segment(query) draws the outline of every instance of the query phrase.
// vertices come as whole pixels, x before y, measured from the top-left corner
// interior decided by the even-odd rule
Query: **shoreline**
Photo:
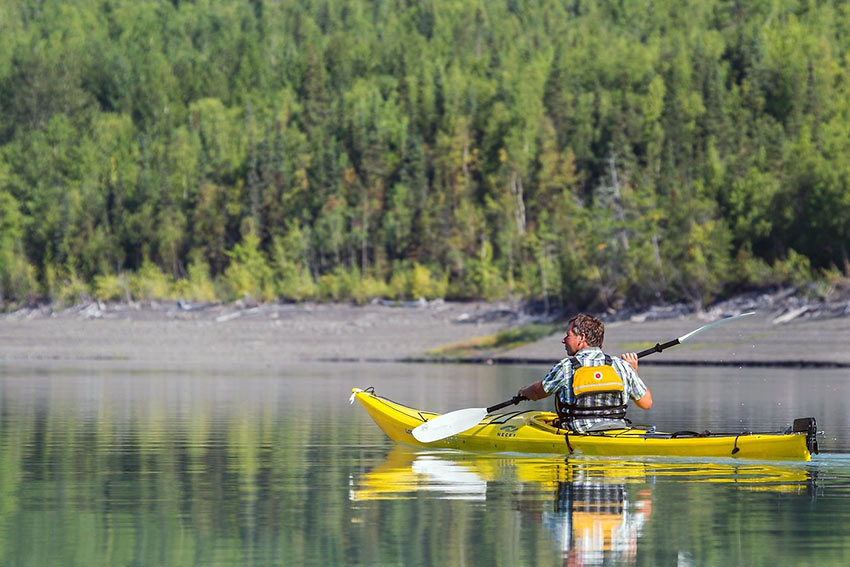
[[[402,303],[376,302],[365,305],[308,303],[300,304],[187,304],[183,302],[152,302],[145,305],[91,303],[60,310],[41,307],[0,315],[0,365],[6,368],[112,368],[147,371],[197,369],[218,372],[282,372],[295,365],[315,363],[437,363],[550,365],[564,356],[559,333],[509,350],[486,352],[461,359],[430,357],[426,352],[442,345],[493,334],[524,323],[556,320],[532,314],[511,303],[423,301]],[[712,366],[749,366],[795,368],[850,368],[850,301],[806,302],[787,292],[739,296],[700,312],[689,312],[683,305],[658,307],[635,313],[625,312],[606,316],[605,350],[613,354],[638,350],[679,337],[713,320],[751,310],[757,314],[700,335],[698,339],[641,361],[641,365]]]
[[[724,367],[747,368],[821,369],[831,369],[850,368],[850,362],[832,361],[803,361],[781,360],[777,361],[755,360],[722,360],[687,359],[670,361],[656,360],[641,360],[640,366],[676,367]],[[368,358],[331,358],[319,359],[314,362],[337,364],[342,363],[390,364],[448,364],[497,365],[551,365],[557,361],[557,357],[547,359],[521,358],[505,357],[493,357],[436,358],[427,357],[396,359]]]

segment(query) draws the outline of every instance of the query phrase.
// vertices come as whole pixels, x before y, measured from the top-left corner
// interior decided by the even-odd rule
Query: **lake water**
[[[126,373],[107,371],[1,369],[0,374],[0,565],[506,565],[850,565],[850,371],[642,367],[641,372],[653,392],[656,407],[648,413],[630,409],[630,418],[668,430],[771,430],[785,428],[795,417],[817,416],[822,453],[808,463],[644,459],[622,460],[419,451],[393,446],[358,405],[347,404],[351,388],[373,386],[379,394],[412,406],[441,411],[489,405],[506,399],[547,370],[541,367],[498,366],[326,364],[294,367],[277,376],[194,373]]]

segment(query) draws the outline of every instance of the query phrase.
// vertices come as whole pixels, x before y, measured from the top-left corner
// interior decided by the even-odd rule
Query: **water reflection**
[[[417,492],[425,491],[437,494],[447,499],[472,500],[485,500],[487,481],[474,469],[464,464],[444,459],[434,455],[414,453],[402,447],[395,447],[388,455],[386,460],[356,481],[352,477],[352,485],[358,485],[350,491],[349,497],[352,502],[374,500],[395,500],[415,497]]]
[[[559,483],[554,512],[544,513],[543,522],[562,554],[567,565],[601,564],[607,554],[619,561],[633,561],[636,556],[638,538],[652,511],[651,490],[646,489],[638,491],[636,500],[629,500],[625,483],[608,483],[589,479]]]
[[[438,565],[555,565],[570,561],[649,565],[846,565],[850,552],[850,428],[834,429],[838,442],[811,462],[777,467],[764,463],[574,458],[416,451],[393,446],[365,413],[347,404],[351,384],[372,382],[426,408],[432,405],[410,391],[432,396],[442,382],[482,388],[471,400],[445,403],[459,407],[515,389],[505,370],[451,367],[337,367],[292,371],[292,377],[146,374],[0,374],[0,565],[403,565],[407,567]],[[803,409],[820,400],[838,407],[843,398],[827,388],[800,389]],[[825,414],[824,424],[847,423],[836,410]],[[766,410],[752,420],[768,424],[774,410]],[[824,385],[821,374],[796,379]]]
[[[626,460],[479,454],[460,452],[427,452],[396,446],[387,455],[385,460],[366,473],[351,476],[349,498],[352,503],[421,498],[481,501],[490,498],[496,503],[503,495],[498,486],[512,486],[511,506],[523,514],[525,523],[536,523],[543,527],[554,550],[561,556],[564,565],[600,565],[610,562],[633,565],[637,559],[638,545],[653,514],[656,487],[659,482],[728,485],[737,490],[816,497],[816,470],[797,464],[777,464],[730,462],[679,462],[667,460]],[[677,562],[687,561],[688,551],[677,555]]]

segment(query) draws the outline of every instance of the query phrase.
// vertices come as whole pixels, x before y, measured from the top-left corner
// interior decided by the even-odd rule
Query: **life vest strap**
[[[625,418],[627,408],[627,404],[623,404],[612,406],[603,406],[581,407],[574,404],[568,404],[561,401],[559,397],[555,398],[556,413],[562,420],[583,419],[593,418],[608,419],[621,419]]]
[[[592,406],[580,406],[573,404],[560,403],[562,408],[568,411],[575,411],[579,412],[586,411],[618,410],[624,410],[627,408],[627,404],[614,405]]]
[[[568,410],[561,414],[563,418],[570,419],[623,419],[627,413],[625,408],[621,409],[614,409],[606,408],[605,414],[598,411],[585,413],[577,412]]]

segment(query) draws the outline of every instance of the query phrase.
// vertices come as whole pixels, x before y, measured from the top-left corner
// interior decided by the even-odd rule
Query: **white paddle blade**
[[[680,343],[683,343],[697,334],[704,331],[717,326],[723,324],[745,317],[753,315],[756,312],[747,312],[719,320],[701,327],[682,336],[678,339]]]
[[[446,438],[469,429],[479,423],[487,414],[486,408],[469,408],[455,411],[439,416],[424,423],[418,426],[411,431],[416,440],[422,443],[428,443]]]

